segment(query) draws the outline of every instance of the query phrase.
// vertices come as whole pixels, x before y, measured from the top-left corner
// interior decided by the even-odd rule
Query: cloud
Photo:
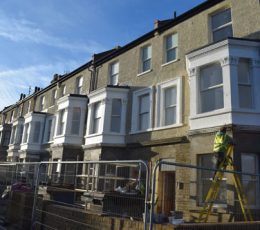
[[[74,69],[80,65],[74,61],[67,61],[65,62],[57,63],[55,64],[39,65],[24,67],[25,68],[14,69],[0,70],[0,111],[6,106],[13,104],[18,101],[21,93],[28,95],[30,86],[32,91],[36,85],[37,86],[43,88],[47,86],[50,82],[54,73],[64,73],[64,70],[69,68]]]
[[[30,42],[42,45],[46,45],[49,46],[63,49],[75,52],[86,52],[91,54],[99,52],[105,48],[98,43],[94,41],[88,41],[84,43],[76,41],[70,42],[72,41],[66,41],[56,36],[54,36],[41,29],[36,23],[23,19],[8,18],[2,14],[0,17],[0,37],[8,39],[15,42]]]

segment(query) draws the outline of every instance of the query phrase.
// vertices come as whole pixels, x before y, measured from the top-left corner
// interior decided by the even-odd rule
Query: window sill
[[[216,110],[208,112],[197,114],[190,117],[190,120],[198,119],[207,117],[219,115],[228,113],[232,112],[231,109],[218,109],[220,110]]]
[[[162,126],[153,128],[153,131],[163,130],[168,129],[182,127],[183,125],[183,123],[177,123],[179,124],[175,124],[166,126]]]
[[[132,135],[135,134],[139,134],[153,131],[153,128],[150,128],[146,130],[134,131],[132,131],[128,134]]]
[[[140,72],[142,73],[137,74],[137,77],[139,77],[148,73],[152,72],[152,69],[150,69],[144,72]]]
[[[177,59],[173,60],[169,62],[165,63],[161,65],[163,67],[171,64],[176,62],[180,61],[180,59]]]

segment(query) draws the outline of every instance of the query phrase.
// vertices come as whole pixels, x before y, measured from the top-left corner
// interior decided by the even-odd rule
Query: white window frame
[[[72,110],[71,130],[71,135],[79,135],[80,131],[81,121],[82,111],[81,107],[73,107]],[[74,114],[75,109],[79,109],[79,119],[75,119]],[[73,127],[74,129],[77,124],[78,126],[77,134],[76,132],[73,132]]]
[[[15,144],[16,135],[17,129],[17,125],[16,125],[12,127],[12,130],[10,140],[10,144]]]
[[[141,46],[140,53],[140,73],[138,74],[141,74],[151,71],[152,67],[152,45],[150,44],[148,44],[146,45],[142,47]],[[144,57],[144,50],[147,49],[149,50],[150,48],[150,56],[148,56],[145,60]],[[145,70],[144,67],[144,63],[146,62],[149,61],[150,63],[149,68]],[[148,52],[149,54],[149,51]]]
[[[164,64],[162,65],[166,65],[170,63],[174,62],[178,60],[178,45],[179,41],[178,37],[178,33],[173,33],[166,35],[164,38],[164,55],[163,60]],[[174,37],[172,36],[177,36],[176,41],[177,41],[175,45],[174,43],[173,46],[167,48],[167,39],[170,37]],[[168,61],[167,55],[169,51],[173,50],[176,49],[176,55],[175,59],[169,60]]]
[[[57,129],[56,136],[59,136],[64,135],[65,131],[66,123],[66,109],[62,109],[58,111],[58,124]]]
[[[230,26],[231,24],[232,28],[232,35],[233,33],[233,29],[232,16],[232,12],[231,8],[227,8],[220,10],[210,15],[211,37],[212,42],[217,42],[221,41],[222,40],[224,39],[217,40],[215,41],[214,38],[214,32],[216,32],[225,28],[226,27]],[[221,25],[218,27],[213,29],[213,25],[212,20],[213,22],[212,18],[217,15],[224,12],[224,11],[228,11],[226,10],[230,10],[231,16],[231,21],[222,25]]]
[[[40,121],[34,121],[33,124],[33,134],[32,143],[33,143],[37,144],[41,142],[40,138],[41,138],[42,122]],[[36,127],[36,124],[39,124],[39,127]]]
[[[94,135],[99,133],[101,128],[100,125],[101,127],[102,111],[102,101],[98,101],[94,103],[93,103],[91,118],[91,122],[90,126],[89,135]],[[95,117],[97,106],[99,103],[99,110],[100,116]],[[99,120],[97,129],[95,129],[96,125],[95,121],[98,120]]]
[[[109,65],[109,84],[112,85],[118,85],[119,75],[120,68],[119,66],[119,62],[117,61],[114,62]],[[117,72],[115,71],[114,73],[113,71],[113,67],[118,70],[117,71]],[[115,80],[113,83],[113,79],[115,78]]]
[[[164,128],[168,128],[181,126],[182,124],[182,93],[183,95],[182,88],[182,77],[178,77],[173,80],[171,80],[161,83],[157,85],[157,92],[156,111],[157,129]],[[173,124],[169,125],[165,125],[165,110],[164,106],[165,100],[164,95],[166,90],[173,87],[175,87],[177,92],[176,93],[176,122]]]
[[[76,78],[76,88],[75,93],[78,94],[82,94],[83,79],[83,76],[80,76]]]
[[[146,88],[133,92],[132,114],[132,118],[131,133],[136,133],[150,131],[152,130],[152,126],[153,110],[153,95],[154,91],[153,87],[148,87],[150,88]],[[139,113],[140,101],[140,97],[145,95],[148,94],[149,94],[150,101],[149,106],[150,110],[149,111],[149,122],[148,129],[144,130],[140,130],[139,127]]]
[[[51,97],[51,101],[52,99],[51,104],[54,105],[55,104],[57,97],[57,89],[53,89],[51,95],[52,93]]]
[[[29,122],[24,124],[24,129],[23,134],[22,143],[28,143],[28,141],[30,130],[30,123]]]
[[[41,96],[40,99],[40,106],[39,110],[42,111],[44,109],[45,103],[45,96]]]
[[[111,115],[110,128],[110,132],[117,133],[121,133],[121,128],[122,112],[122,99],[120,98],[112,98],[111,101],[112,101],[111,104],[112,102],[111,107]],[[119,100],[120,102],[120,114],[113,114],[113,101],[115,100]],[[112,127],[113,125],[112,121],[113,119],[111,118],[119,118],[119,130],[115,131],[112,131]]]
[[[239,106],[241,109],[253,109],[254,101],[253,102],[254,96],[253,98],[254,93],[253,90],[252,77],[253,79],[250,63],[250,59],[242,58],[240,58],[238,64],[238,75],[239,73],[239,66],[241,61],[246,62],[248,65],[248,75],[249,81],[247,83],[243,82],[239,82],[239,76],[238,79],[238,88],[239,88],[239,86],[251,87],[250,88],[250,92],[251,96],[250,94],[251,105],[247,107],[242,107],[240,101],[240,97],[245,95],[240,95],[240,93],[239,89],[238,90],[238,94]]]
[[[220,63],[218,62],[213,62],[211,63],[207,63],[209,64],[200,67],[199,71],[199,75],[197,81],[198,79],[197,85],[198,83],[198,100],[199,98],[198,102],[197,107],[198,105],[197,112],[198,114],[202,114],[212,112],[219,110],[224,109],[225,105],[224,90],[224,79],[222,67]],[[222,88],[223,92],[223,107],[208,111],[202,111],[202,100],[201,102],[202,97],[201,93],[204,92],[211,90],[217,89],[218,88]],[[220,84],[215,85],[202,90],[200,86],[201,76],[201,69],[204,68],[211,66],[213,66],[214,65],[219,65],[219,66],[221,70],[222,78],[222,83]]]
[[[60,98],[64,96],[65,96],[66,92],[66,86],[64,83],[62,86],[61,84],[60,91]]]
[[[28,103],[27,113],[31,112],[30,111],[31,104],[31,100],[29,100]]]

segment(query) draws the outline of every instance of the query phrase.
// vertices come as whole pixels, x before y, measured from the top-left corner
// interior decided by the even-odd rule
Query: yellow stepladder
[[[214,176],[211,186],[208,192],[204,202],[204,205],[200,213],[198,220],[198,222],[202,222],[206,223],[208,220],[209,216],[211,213],[213,205],[217,197],[220,186],[220,184],[223,178],[224,174],[225,173],[221,171],[217,171]],[[245,221],[253,221],[253,218],[247,202],[239,176],[233,172],[232,177],[237,194],[239,201],[240,205],[244,218]],[[230,170],[235,171],[234,165],[232,157],[233,151],[233,146],[229,146],[227,153],[224,160],[223,161],[219,166],[218,170],[226,170],[228,166]]]

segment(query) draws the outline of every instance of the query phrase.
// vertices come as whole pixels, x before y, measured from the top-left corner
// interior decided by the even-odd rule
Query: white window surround
[[[109,64],[109,85],[117,85],[119,80],[119,62],[117,61],[115,61]]]
[[[126,117],[126,113],[128,97],[128,93],[129,89],[125,87],[106,87],[95,91],[88,95],[89,97],[88,114],[86,135],[85,138],[85,145],[100,144],[100,143],[107,144],[114,144],[125,145],[125,135]],[[112,105],[113,99],[120,99],[121,101],[120,127],[120,132],[115,132],[111,131],[112,109]],[[99,129],[97,133],[91,133],[93,121],[94,106],[96,103],[100,103],[100,115],[101,115],[99,123]]]
[[[186,56],[186,65],[188,70],[190,87],[190,129],[192,130],[210,127],[219,126],[226,124],[256,125],[260,125],[259,114],[260,116],[260,94],[259,90],[254,90],[255,87],[260,84],[260,78],[258,77],[260,69],[259,49],[260,45],[259,42],[234,39],[227,39],[193,52],[192,52]],[[224,107],[216,110],[203,113],[200,114],[198,108],[199,96],[198,92],[199,88],[198,81],[199,73],[199,69],[203,66],[210,64],[218,61],[221,65],[223,77],[223,85]],[[240,108],[239,104],[238,75],[238,60],[242,58],[250,59],[250,65],[252,76],[252,80],[253,104],[252,108]]]
[[[40,99],[40,104],[39,111],[42,111],[44,109],[45,105],[45,96],[41,96]]]
[[[163,65],[169,64],[178,60],[178,33],[174,32],[173,33],[165,35],[164,37],[163,48],[164,46],[163,55]],[[175,58],[172,57],[176,56],[175,57]]]
[[[182,77],[178,77],[173,80],[169,80],[165,82],[156,85],[157,90],[156,101],[156,128],[154,129],[161,129],[165,128],[178,127],[182,125]],[[165,102],[164,98],[164,94],[165,90],[170,88],[172,87],[176,87],[176,121],[174,124],[168,125],[164,125],[164,102]]]
[[[76,78],[76,82],[75,93],[78,94],[82,94],[83,79],[83,76],[80,76]]]
[[[152,130],[152,125],[153,109],[153,97],[154,89],[153,87],[149,87],[147,88],[146,88],[139,90],[133,92],[132,112],[131,134],[135,133],[139,133],[146,132]],[[149,96],[149,107],[148,124],[148,128],[144,130],[140,130],[139,127],[139,116],[140,100],[139,102],[140,97],[148,94]]]
[[[152,45],[150,44],[149,44],[142,46],[140,49],[140,61],[139,74],[138,74],[140,77],[140,74],[147,73],[147,72],[152,70]]]
[[[46,143],[52,143],[53,141],[54,135],[55,125],[56,119],[54,118],[57,118],[53,115],[54,116],[49,116],[46,118],[45,125],[45,129],[44,138],[43,142]],[[51,124],[51,128],[50,126]]]
[[[211,34],[211,38],[212,42],[217,42],[222,40],[228,37],[232,37],[233,36],[232,19],[232,13],[231,8],[227,8],[219,10],[218,11],[211,14],[210,17]],[[216,37],[216,34],[219,33],[218,36],[220,37]],[[221,31],[224,34],[220,34]],[[230,15],[230,19],[229,17]]]

